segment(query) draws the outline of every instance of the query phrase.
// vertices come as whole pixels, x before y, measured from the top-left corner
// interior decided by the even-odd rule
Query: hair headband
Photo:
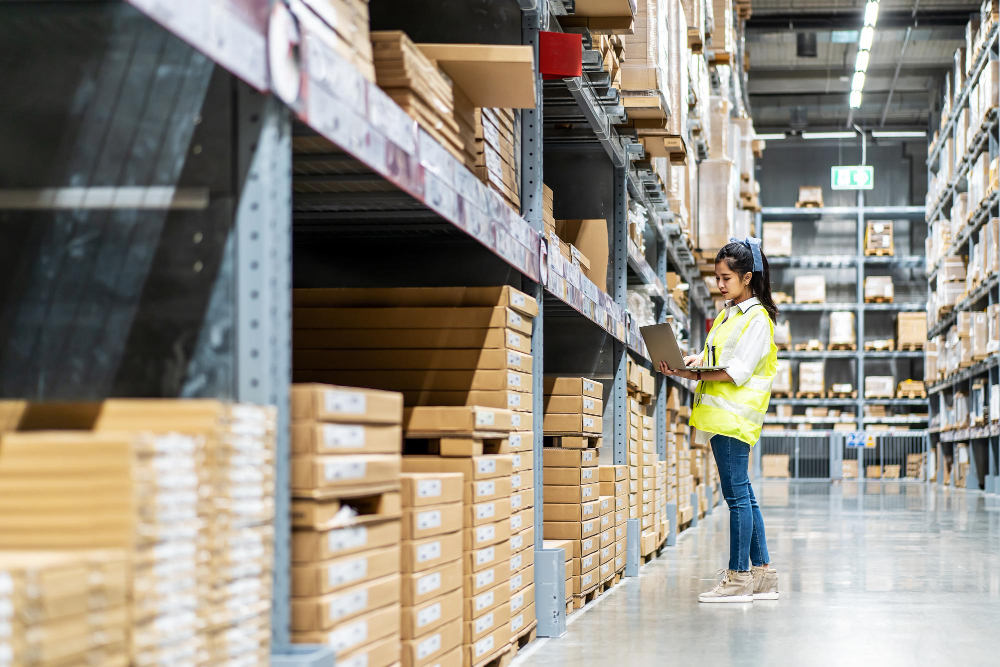
[[[730,243],[739,243],[751,250],[753,257],[753,272],[763,272],[763,264],[761,250],[761,239],[747,236],[745,239],[741,240],[731,237],[730,238]]]

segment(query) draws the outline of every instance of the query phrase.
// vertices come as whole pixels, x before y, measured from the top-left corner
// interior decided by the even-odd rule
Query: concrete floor
[[[717,571],[728,559],[728,511],[723,504],[640,573],[572,617],[565,637],[537,642],[516,657],[513,667],[576,665],[656,666],[723,665],[784,666],[873,665],[884,667],[923,665],[1000,665],[1000,501],[994,496],[918,484],[879,482],[812,483],[765,482],[759,490],[771,557],[779,572],[781,600],[741,605],[698,604],[696,594],[713,586]]]

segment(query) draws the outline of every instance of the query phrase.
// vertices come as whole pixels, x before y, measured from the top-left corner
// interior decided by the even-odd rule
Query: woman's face
[[[724,260],[716,263],[715,268],[715,272],[718,285],[723,297],[727,300],[739,300],[748,295],[748,287],[752,274],[748,273],[741,276],[735,271],[731,269],[727,261]]]

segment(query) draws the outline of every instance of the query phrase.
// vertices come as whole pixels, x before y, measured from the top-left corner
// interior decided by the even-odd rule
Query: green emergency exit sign
[[[868,190],[873,188],[874,182],[874,171],[872,166],[859,165],[855,166],[837,166],[831,167],[831,186],[833,190]]]

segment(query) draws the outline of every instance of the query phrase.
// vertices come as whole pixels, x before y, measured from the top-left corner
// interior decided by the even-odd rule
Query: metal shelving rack
[[[73,131],[56,141],[60,156],[40,153],[4,166],[14,187],[111,192],[101,203],[49,203],[27,207],[0,190],[0,217],[17,238],[2,249],[0,305],[15,344],[0,357],[1,394],[32,399],[100,400],[109,396],[205,397],[279,406],[272,649],[288,664],[294,664],[290,636],[288,435],[292,285],[353,284],[347,277],[365,274],[390,287],[420,268],[429,284],[508,283],[534,295],[540,304],[532,341],[536,526],[542,526],[542,373],[577,371],[606,381],[606,439],[617,463],[626,461],[626,350],[643,363],[650,363],[625,299],[628,284],[652,285],[660,322],[672,315],[694,334],[712,305],[696,263],[654,180],[631,163],[642,151],[615,132],[609,107],[592,91],[588,76],[544,85],[536,74],[537,108],[521,111],[521,211],[512,210],[329,45],[330,24],[307,3],[276,0],[112,0],[10,3],[0,6],[0,21],[19,28],[0,52],[23,64],[27,79],[8,78],[2,119],[22,120],[30,140],[51,135],[50,119],[37,117],[38,99],[50,101]],[[543,161],[564,150],[574,157],[570,173],[580,180],[599,172],[612,225],[608,292],[603,291],[549,250],[541,233]],[[540,28],[559,29],[548,9],[568,8],[539,0],[487,3],[493,15],[468,18],[469,41],[529,44],[537,50]],[[563,555],[543,550],[541,530],[536,531],[536,600],[540,636],[559,634],[565,625]],[[344,197],[344,190],[293,196],[292,176],[310,160],[323,162],[333,181],[357,190]],[[627,237],[626,196],[642,201],[650,213],[650,256],[643,256]],[[574,142],[545,126],[552,100],[568,93],[567,113],[582,119]],[[669,267],[691,285],[687,318],[663,287]],[[344,152],[293,157],[293,139],[323,136]],[[276,19],[293,25],[297,48],[273,48],[271,26]],[[430,32],[473,7],[422,0],[440,21]],[[665,377],[659,377],[657,413],[659,455],[665,456]],[[298,74],[302,85],[292,91],[271,81],[276,67]],[[670,378],[676,386],[690,392],[691,383]],[[430,254],[415,260],[409,246]],[[400,2],[411,13],[422,2]],[[49,173],[60,159],[66,173]],[[22,94],[30,83],[39,97]],[[40,353],[39,344],[63,353]]]
[[[932,421],[931,444],[936,454],[938,484],[945,484],[945,460],[952,460],[950,484],[954,485],[957,475],[955,442],[968,443],[969,465],[965,486],[970,489],[969,480],[975,480],[975,487],[990,493],[1000,493],[1000,424],[987,422],[982,426],[941,431],[940,422],[958,390],[971,398],[973,382],[986,381],[987,418],[997,418],[989,413],[989,388],[1000,381],[999,354],[995,352],[988,357],[928,387],[929,407]],[[946,218],[955,195],[967,191],[969,171],[982,153],[987,152],[990,162],[1000,156],[1000,123],[997,112],[998,100],[994,99],[973,140],[962,156],[952,180],[947,183],[926,217],[928,225],[937,220]],[[949,137],[956,138],[956,145],[965,146],[965,136],[959,141],[955,134],[958,117],[969,104],[970,92],[989,62],[1000,60],[1000,25],[994,23],[984,41],[984,46],[956,98],[950,115],[943,124],[936,141],[929,147],[927,164],[929,180],[938,167],[940,152]],[[959,302],[952,311],[928,327],[928,337],[933,338],[946,332],[955,322],[958,312],[984,309],[988,306],[1000,303],[1000,289],[997,276],[993,275]],[[981,228],[992,218],[1000,217],[1000,193],[994,192],[971,212],[969,224],[943,255],[971,255],[973,242]],[[929,290],[935,290],[939,262],[928,268]]]
[[[764,207],[758,217],[757,226],[768,220],[817,222],[822,219],[856,220],[856,251],[854,255],[776,257],[769,260],[772,269],[809,268],[853,269],[856,292],[854,301],[811,304],[790,303],[778,306],[781,313],[825,313],[833,311],[853,311],[856,315],[858,349],[851,351],[824,350],[820,351],[779,351],[779,359],[854,361],[854,385],[857,390],[857,398],[837,399],[772,399],[772,405],[855,407],[855,419],[847,421],[837,419],[837,423],[853,423],[861,431],[866,424],[927,424],[927,419],[870,418],[863,415],[865,404],[898,407],[914,407],[926,404],[922,401],[911,401],[903,399],[864,399],[865,361],[917,361],[923,359],[923,353],[910,351],[865,351],[864,346],[866,333],[865,314],[871,312],[896,312],[925,310],[926,303],[913,300],[888,303],[865,303],[863,287],[868,267],[882,267],[917,268],[925,262],[924,257],[915,255],[865,256],[864,239],[867,220],[872,218],[915,219],[924,217],[925,208],[918,206],[865,206],[864,191],[858,191],[856,205],[818,208]],[[769,419],[774,423],[800,423],[795,421]]]

